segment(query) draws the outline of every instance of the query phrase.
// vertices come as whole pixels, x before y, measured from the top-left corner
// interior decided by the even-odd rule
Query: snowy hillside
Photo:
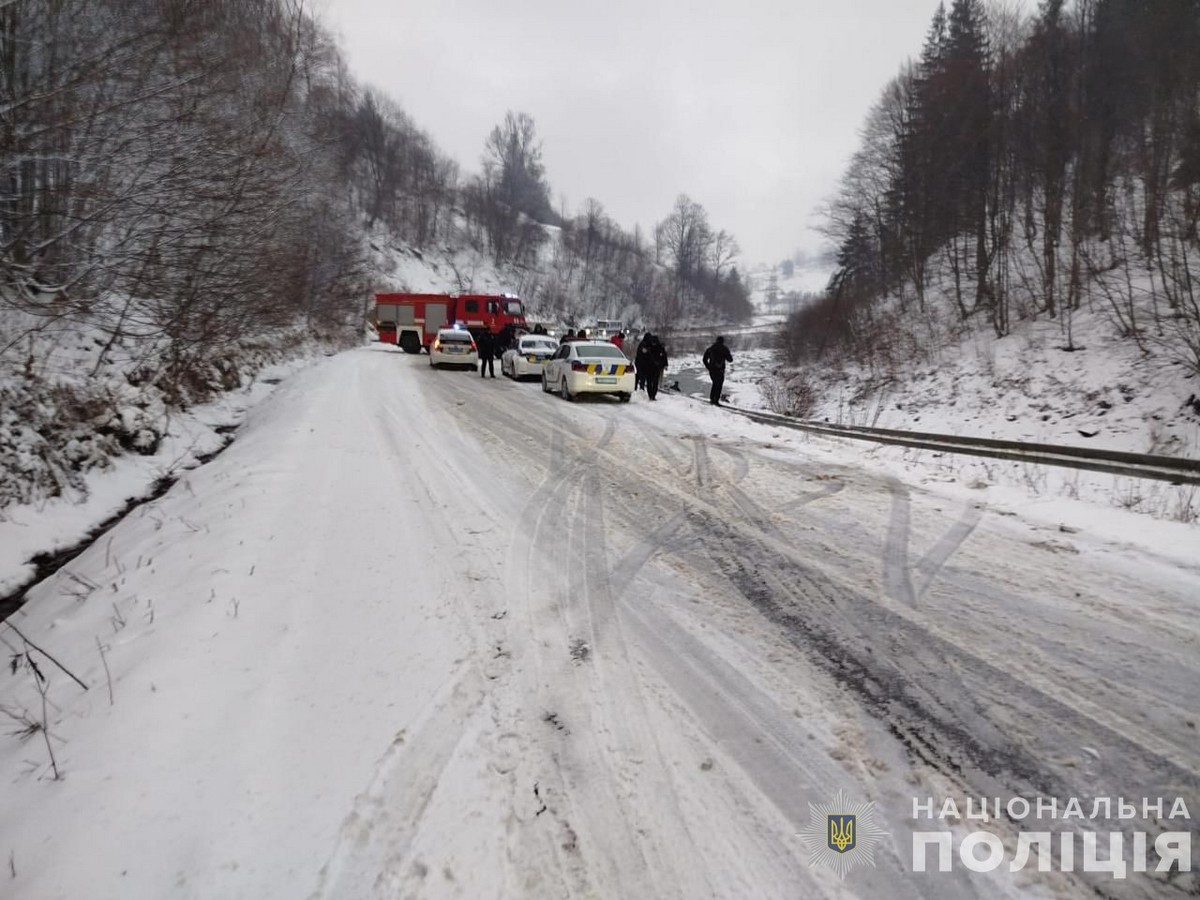
[[[835,267],[830,261],[818,256],[801,256],[799,262],[792,261],[786,266],[777,265],[753,267],[750,271],[752,290],[751,298],[759,316],[783,317],[799,305],[805,296],[824,292]],[[776,300],[771,301],[772,292]]]
[[[809,367],[806,374],[822,385],[823,397],[812,415],[832,422],[1086,446],[1174,456],[1200,457],[1200,409],[1195,405],[1200,379],[1161,354],[1145,355],[1131,341],[1118,339],[1102,316],[1079,315],[1074,328],[1076,351],[1065,351],[1061,326],[1048,320],[1029,323],[1002,340],[990,335],[973,336],[941,352],[938,363],[918,365],[883,379],[849,369],[834,373]]]
[[[1181,361],[1180,346],[1150,332],[1141,344],[1126,337],[1097,284],[1093,299],[1066,319],[1032,318],[1013,322],[1011,334],[999,339],[984,321],[958,322],[950,299],[951,285],[937,280],[927,290],[929,309],[917,322],[897,316],[894,297],[881,304],[874,318],[877,331],[862,359],[839,349],[832,338],[820,358],[789,369],[771,326],[778,324],[781,336],[786,317],[765,314],[767,286],[773,273],[779,295],[797,290],[812,273],[785,280],[775,268],[756,272],[754,299],[760,310],[755,329],[733,329],[735,346],[752,353],[731,371],[729,385],[738,402],[748,406],[788,412],[835,423],[1095,447],[1174,456],[1200,457],[1200,378]],[[1147,282],[1135,307],[1148,322],[1154,296]]]
[[[945,285],[929,289],[929,308],[923,316],[902,318],[892,298],[874,313],[873,336],[863,353],[842,352],[831,340],[828,352],[792,370],[783,365],[782,353],[767,388],[789,382],[805,400],[802,414],[829,422],[1095,447],[1144,453],[1194,457],[1200,455],[1200,378],[1185,364],[1180,346],[1148,331],[1141,343],[1126,336],[1104,302],[1092,301],[1066,319],[1028,318],[1014,322],[1009,335],[999,338],[985,321],[958,322]],[[1147,321],[1153,296],[1148,290],[1139,304]]]
[[[8,310],[0,326],[9,351],[0,355],[0,598],[34,575],[33,557],[50,557],[72,546],[132,502],[151,494],[223,448],[247,408],[282,378],[326,354],[346,338],[289,327],[232,344],[182,380],[163,379],[162,343],[134,333],[113,336],[109,330],[70,320],[34,318]],[[366,239],[371,281],[379,290],[444,291],[511,291],[512,286],[476,253],[444,253],[428,257],[376,232]],[[370,297],[365,295],[360,306],[365,317]]]
[[[368,264],[368,278],[373,291],[448,293],[517,293],[521,275],[499,271],[488,255],[465,246],[432,248],[422,251],[392,237],[385,229],[379,228],[372,231],[364,240]],[[369,304],[373,299],[369,295],[364,301]]]

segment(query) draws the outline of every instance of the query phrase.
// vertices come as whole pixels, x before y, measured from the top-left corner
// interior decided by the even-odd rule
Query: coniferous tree
[[[905,101],[901,133],[896,150],[896,179],[888,199],[889,219],[895,223],[896,233],[900,235],[899,250],[906,262],[905,266],[919,298],[923,301],[928,258],[950,233],[947,212],[950,194],[942,177],[948,157],[945,141],[946,123],[942,98],[947,37],[945,6],[939,3],[926,38],[918,65]]]
[[[991,161],[992,101],[989,80],[989,66],[983,7],[980,0],[954,0],[949,14],[943,74],[948,160],[945,176],[953,195],[950,209],[953,238],[972,233],[975,241],[975,308],[991,301],[987,226]]]

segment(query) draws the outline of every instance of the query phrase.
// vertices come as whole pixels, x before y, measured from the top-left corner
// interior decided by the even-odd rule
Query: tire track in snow
[[[662,433],[645,422],[635,411],[628,419],[642,434],[647,444],[657,448],[660,454],[670,465],[672,471],[679,472],[685,475],[690,474],[691,461],[685,459],[676,446],[665,438]]]
[[[533,493],[520,514],[520,522],[534,521],[532,529],[517,529],[510,543],[508,577],[511,592],[522,600],[528,666],[524,670],[524,695],[534,698],[534,707],[525,711],[523,724],[531,744],[539,748],[542,760],[535,770],[543,809],[556,824],[552,850],[575,895],[633,896],[650,883],[649,869],[639,843],[626,831],[614,833],[612,822],[628,822],[629,812],[622,804],[604,757],[594,751],[590,730],[580,728],[579,710],[570,708],[569,699],[590,695],[577,685],[579,674],[571,652],[572,641],[585,633],[572,602],[587,589],[583,566],[570,565],[579,549],[576,506],[596,450],[605,448],[617,434],[616,420],[610,419],[595,444],[565,447],[560,470],[551,474]],[[548,605],[542,601],[547,589],[552,599]]]
[[[798,589],[805,616],[786,619],[790,639],[804,650],[809,621],[826,640],[806,649],[815,651],[833,677],[841,681],[840,666],[854,660],[866,667],[861,673],[870,690],[876,712],[892,702],[892,684],[905,693],[909,683],[930,697],[931,711],[924,732],[929,733],[929,759],[938,760],[937,750],[975,718],[972,696],[990,696],[1006,684],[1008,692],[994,710],[979,708],[997,727],[995,738],[1001,748],[1012,742],[1002,709],[1031,696],[1064,713],[1063,722],[1077,725],[1076,734],[1094,733],[1098,727],[1128,750],[1135,747],[1154,762],[1142,767],[1149,771],[1172,771],[1189,783],[1196,778],[1191,764],[1178,749],[1129,719],[1092,703],[1084,694],[1046,679],[1036,670],[1021,670],[1018,679],[1006,671],[1002,680],[971,679],[975,691],[964,691],[963,678],[951,674],[939,693],[965,702],[959,714],[948,716],[920,679],[935,685],[946,679],[948,659],[968,677],[979,671],[1001,671],[1008,658],[989,654],[987,645],[960,643],[914,614],[879,603],[799,556],[796,548],[748,524],[717,517],[717,510],[708,504],[688,502],[685,494],[672,494],[689,505],[699,521],[694,531],[707,550],[693,555],[695,560],[722,559],[737,572],[742,592],[770,613],[777,593],[785,610]],[[889,660],[889,671],[904,677],[866,675],[876,656]],[[993,732],[985,728],[966,755],[981,754],[984,759]],[[1032,777],[1037,771],[1036,755],[1020,754],[1019,768]],[[901,653],[884,652],[898,644],[897,632],[915,649]],[[942,760],[933,767],[953,774],[955,767]],[[761,578],[780,582],[777,591],[758,583]],[[934,737],[941,722],[948,723],[944,739]],[[1062,730],[1030,728],[1032,736]],[[1070,741],[1047,742],[1048,749],[1066,746]],[[1120,766],[1107,767],[1118,784]],[[952,760],[965,754],[949,749],[945,753]],[[806,581],[825,586],[805,591]],[[729,546],[743,548],[731,556]]]
[[[930,631],[928,627],[855,592],[839,589],[824,592],[826,600],[813,615],[820,625],[834,628],[828,635],[828,653],[821,653],[828,671],[839,679],[838,667],[868,651],[874,633],[885,647],[895,644],[893,620],[904,623],[903,632],[907,635],[931,635],[927,643],[913,637],[913,644],[920,649],[908,655],[890,655],[898,673],[912,673],[898,680],[890,677],[883,682],[903,685],[912,677],[927,671],[936,676],[944,675],[947,658],[957,658],[964,673],[993,668],[1004,660],[991,660],[979,652],[983,647],[965,647],[955,643],[952,637]],[[1178,774],[1194,778],[1183,759],[1176,750],[1126,719],[1112,715],[1088,701],[1084,696],[1040,677],[1037,672],[1023,672],[1024,682],[1015,681],[1011,676],[1004,679],[1018,700],[1032,691],[1050,705],[1071,712],[1067,719],[1079,725],[1076,733],[1086,733],[1093,728],[1080,724],[1081,719],[1118,736],[1118,741],[1128,747],[1138,747]],[[943,690],[947,697],[966,699],[961,715],[930,715],[925,727],[917,727],[917,742],[909,749],[919,758],[928,758],[937,770],[953,774],[959,757],[980,755],[984,759],[993,733],[989,731],[971,742],[965,753],[959,750],[944,751],[950,760],[939,758],[938,749],[946,741],[936,736],[940,722],[949,726],[944,738],[951,739],[973,718],[970,694],[964,695],[960,678],[952,677]],[[756,528],[712,519],[717,509],[702,500],[697,504],[689,501],[686,494],[673,491],[668,484],[649,484],[663,491],[661,503],[669,506],[681,501],[704,521],[712,520],[720,526],[730,525],[741,539],[760,540],[766,544],[767,556],[756,560],[755,571],[744,572],[743,586],[753,594],[756,571],[777,568],[787,570],[799,564],[821,584],[836,585],[823,570],[800,562],[791,547]],[[1032,778],[1037,772],[1036,759],[1021,755],[1017,767]],[[889,689],[880,691],[872,689],[875,711],[891,702]],[[1003,725],[999,725],[995,734],[997,746],[1005,747],[1009,742]],[[979,682],[977,695],[986,696],[992,693],[992,686],[985,679]],[[859,603],[845,605],[832,599],[843,594],[855,597]],[[714,544],[713,531],[699,528],[698,533],[704,536],[706,545]],[[998,709],[989,713],[988,720],[999,721]],[[944,646],[951,649],[942,653],[934,653],[929,649]],[[781,596],[788,597],[790,592],[785,585]],[[846,616],[852,609],[859,620]],[[904,506],[904,514],[898,520],[907,519],[907,510]],[[838,647],[841,641],[849,643],[846,648]],[[939,709],[941,704],[932,702],[932,708]],[[874,621],[877,627],[863,628]],[[813,596],[822,597],[822,592],[816,591]],[[870,664],[871,656],[861,659]],[[941,678],[930,677],[931,683]],[[868,484],[878,484],[874,478]]]
[[[909,569],[908,550],[910,531],[910,502],[907,488],[895,478],[887,480],[887,486],[891,499],[891,510],[883,555],[883,578],[885,589],[891,598],[909,607],[915,606],[916,600]]]
[[[922,598],[938,574],[949,559],[973,532],[983,515],[983,510],[975,505],[966,509],[960,518],[935,544],[918,562],[915,568],[921,578],[916,586],[916,600]]]
[[[699,493],[706,495],[710,493],[711,481],[710,461],[708,455],[706,441],[702,436],[696,436],[693,440],[694,463],[693,468],[695,475],[695,487]]]
[[[1165,752],[1165,756],[1139,768],[1161,772],[1173,769],[1177,755],[1145,734],[1127,740],[1125,723],[1115,723],[1075,695],[1066,697],[1058,687],[1025,674],[1023,683],[971,650],[941,639],[916,622],[829,583],[826,590],[815,590],[790,574],[798,564],[752,521],[749,527],[733,525],[725,542],[715,522],[692,529],[706,548],[695,557],[717,557],[739,588],[775,621],[785,623],[788,638],[861,699],[866,695],[868,711],[880,719],[916,758],[962,784],[964,791],[980,792],[975,773],[983,771],[1023,794],[1035,783],[1043,793],[1086,794],[1086,784],[1066,787],[1056,771],[1043,772],[1041,752],[1031,752],[1007,729],[1014,716],[1034,718],[1030,736],[1056,731],[1060,739],[1042,741],[1043,753],[1070,742],[1072,734],[1095,734],[1097,726],[1113,739],[1135,758]],[[917,564],[922,594],[955,550],[971,534],[982,513],[973,507],[964,514]],[[893,512],[894,536],[904,535],[903,558],[907,564],[908,498],[904,491],[899,514]],[[1185,767],[1161,778],[1160,789],[1169,793],[1172,785],[1195,782],[1194,774]],[[814,598],[823,598],[820,612],[807,614],[801,619],[782,613],[789,603],[811,607]],[[697,448],[697,486],[713,487],[709,469]],[[784,572],[764,586],[754,583],[775,565],[780,558]],[[747,552],[746,543],[757,531],[765,541],[762,553]],[[973,698],[999,693],[994,709],[979,707]],[[1123,766],[1117,761],[1106,766],[1111,777],[1119,776]],[[827,578],[818,570],[811,571],[818,587]],[[961,682],[965,678],[974,682],[964,696]],[[647,559],[654,554],[641,547],[636,556]],[[842,489],[840,485],[817,494],[825,497]],[[686,676],[680,676],[681,693],[689,688]],[[663,658],[668,665],[675,662],[668,653]],[[874,618],[877,625],[863,628]]]
[[[641,569],[658,553],[681,548],[681,537],[690,540],[684,527],[688,519],[683,511],[671,516],[668,520],[637,543],[613,566],[610,577],[612,597],[618,600],[623,597]]]
[[[356,799],[340,830],[337,845],[321,870],[311,900],[339,900],[344,897],[390,897],[408,869],[408,853],[422,826],[422,820],[443,776],[468,732],[468,724],[479,712],[487,698],[478,654],[471,654],[469,663],[454,672],[411,728],[400,729],[375,765],[373,779]],[[403,458],[407,455],[390,423],[398,422],[393,411],[385,408],[372,415],[360,404],[364,425],[362,432],[370,435],[383,457]],[[390,478],[402,492],[418,487],[433,510],[437,508],[432,487],[425,478],[401,479],[398,468],[388,468]],[[437,523],[437,514],[431,514],[428,521]]]
[[[530,896],[531,873],[536,872],[539,888],[531,895],[551,897],[585,895],[591,891],[591,875],[572,848],[575,840],[568,821],[558,820],[556,829],[543,827],[556,817],[539,818],[556,796],[562,794],[561,780],[538,732],[540,710],[529,708],[529,697],[537,697],[537,687],[520,648],[539,632],[536,626],[520,632],[513,628],[516,619],[507,608],[493,611],[478,609],[465,615],[470,624],[481,620],[490,637],[475,643],[483,649],[489,689],[490,731],[493,772],[506,780],[509,797],[505,875],[508,896]],[[545,529],[556,503],[571,494],[577,466],[568,461],[569,450],[565,438],[575,430],[556,422],[553,432],[563,437],[558,443],[562,452],[550,460],[559,470],[549,472],[524,506],[520,521],[530,515],[536,517],[536,529]],[[511,601],[514,572],[530,572],[529,560],[513,554],[513,538],[503,560],[502,594]],[[604,447],[615,434],[615,424],[603,431],[597,443]],[[480,489],[480,508],[488,508],[486,486]],[[499,416],[491,416],[492,425],[509,425]]]
[[[634,833],[652,833],[664,824],[644,817],[638,786],[654,785],[658,792],[658,813],[672,816],[669,833],[686,836],[690,832],[647,709],[616,602],[609,561],[607,516],[598,467],[590,459],[583,480],[583,502],[573,526],[587,549],[584,567],[583,612],[591,639],[590,665],[575,668],[581,687],[590,685],[595,701],[591,705],[590,755],[610,773],[608,783],[625,786],[616,799]],[[641,882],[643,892],[652,884],[652,896],[689,898],[711,894],[711,888],[700,875],[702,868],[690,851],[691,842],[683,839],[668,846],[651,841],[637,847],[643,857],[649,881]],[[612,701],[621,698],[620,706]]]
[[[343,900],[347,898],[391,897],[411,866],[409,851],[421,827],[422,819],[445,772],[467,733],[464,724],[477,714],[485,698],[484,682],[472,667],[449,681],[411,730],[401,729],[376,764],[373,780],[355,799],[351,811],[342,823],[336,848],[319,872],[318,883],[309,900]]]
[[[717,504],[719,494],[724,494],[738,513],[758,528],[778,536],[780,532],[771,515],[745,492],[739,485],[749,475],[749,463],[744,452],[720,443],[714,446],[734,463],[731,479],[714,480],[714,470],[709,453],[709,441],[702,435],[693,436],[694,453],[695,485],[699,496]]]
[[[697,532],[732,583],[751,602],[784,629],[789,640],[860,699],[918,757],[953,778],[975,771],[998,779],[1015,794],[1059,796],[1086,794],[1086,789],[1045,764],[1057,748],[1072,745],[1072,735],[1094,734],[1111,748],[1109,757],[1097,763],[1100,784],[1123,784],[1124,759],[1148,758],[1153,764],[1136,767],[1155,774],[1165,796],[1174,786],[1196,782],[1196,773],[1179,767],[1172,753],[1163,754],[1156,741],[1145,744],[1132,741],[1126,731],[1088,713],[1080,697],[1065,697],[1050,686],[1041,687],[1026,672],[1024,680],[892,610],[835,584],[819,571],[789,557],[774,557],[770,567],[762,565],[762,548],[727,524],[714,519]],[[975,697],[991,697],[993,706],[982,707]],[[1017,735],[1011,725],[1022,721],[1025,734]]]
[[[817,491],[806,493],[775,508],[777,513],[787,513],[803,507],[811,503],[831,496],[845,489],[845,484],[839,480],[831,480],[823,483]]]
[[[712,474],[713,470],[708,453],[708,440],[699,436],[696,440],[696,451],[699,459],[704,461],[704,482],[697,484],[709,497],[713,497],[718,490],[724,492],[740,514],[758,528],[778,536],[779,530],[769,514],[738,485],[749,476],[749,464],[745,454],[735,448],[722,444],[715,445],[716,449],[731,459],[734,465],[731,479],[714,483]]]
[[[636,603],[623,595],[639,571],[656,553],[686,549],[696,538],[695,515],[687,510],[674,514],[664,529],[647,535],[616,565],[611,589],[630,641],[635,641],[660,676],[712,740],[798,831],[809,826],[808,797],[833,795],[839,787],[856,788],[854,779],[829,757],[818,751],[801,730],[799,721],[715,651],[681,626],[674,618],[648,597]],[[767,513],[732,483],[714,483],[706,438],[693,438],[695,492],[710,500],[719,492],[726,492],[754,527],[768,523],[772,532],[777,532]],[[897,892],[895,877],[902,870],[893,858],[882,870],[864,874],[876,891],[897,897],[920,897],[919,891]],[[748,476],[749,465],[743,454],[727,452],[735,464],[731,478],[739,482]],[[804,869],[795,870],[796,885],[807,884],[809,894],[820,890]],[[790,849],[797,860],[803,852],[797,841]],[[780,835],[781,850],[785,850],[788,836]],[[957,896],[971,896],[960,885]]]
[[[968,506],[957,522],[948,529],[912,568],[909,563],[909,550],[911,538],[911,502],[908,489],[896,479],[889,479],[887,485],[891,500],[891,511],[883,555],[883,578],[886,591],[892,599],[909,607],[915,607],[946,563],[973,531],[983,515],[982,510],[974,506]],[[911,576],[914,571],[920,576],[915,587]]]
[[[717,449],[729,457],[734,463],[733,483],[738,484],[745,480],[748,476],[749,472],[749,463],[747,459],[746,454],[739,449],[722,443],[717,445]]]
[[[469,729],[478,736],[477,745],[486,752],[491,770],[507,784],[509,805],[504,875],[510,895],[529,896],[530,872],[534,872],[545,897],[558,897],[589,893],[591,878],[570,848],[575,840],[566,821],[556,831],[542,827],[538,805],[553,800],[557,775],[550,756],[542,752],[532,719],[522,704],[528,695],[525,669],[515,663],[516,649],[534,631],[514,635],[506,610],[496,610],[486,591],[483,604],[473,604],[452,590],[447,592],[459,610],[475,649],[470,655],[472,670],[486,687],[485,703],[471,716],[458,723],[460,738]],[[489,503],[491,485],[479,479],[479,472],[463,472],[449,456],[422,454],[418,464],[409,467],[406,480],[416,482],[434,509],[441,505],[436,498],[451,490],[474,492],[479,509],[497,525],[504,511]],[[564,465],[563,471],[549,475],[534,496],[551,510],[556,500],[573,490],[574,466]],[[395,852],[389,858],[385,881],[398,891],[411,881],[413,888],[420,884],[403,852]],[[405,455],[399,436],[408,423],[395,408],[384,409],[380,418],[388,424],[381,435],[399,459]],[[426,519],[437,533],[440,545],[454,546],[459,540],[444,520],[435,515]],[[607,424],[596,445],[607,446],[615,433],[615,422]],[[421,832],[417,826],[406,839],[409,846]],[[532,791],[540,783],[540,798]]]
[[[751,522],[716,520],[733,530],[717,532],[707,519],[716,513],[711,496],[690,498],[676,485],[639,482],[639,488],[668,508],[688,509],[700,517],[690,538],[704,540],[704,551],[693,554],[695,560],[710,554],[712,543],[748,553],[746,560],[718,557],[723,571],[732,572],[743,595],[783,628],[788,638],[908,747],[914,759],[948,775],[974,794],[995,790],[996,781],[1019,792],[1021,779],[1085,795],[1082,776],[1049,762],[1056,749],[1085,735],[1105,741],[1107,759],[1098,775],[1118,785],[1123,764],[1158,773],[1159,785],[1192,784],[1195,779],[1186,759],[1132,723],[1106,712],[1064,686],[1033,672],[1009,670],[1003,657],[990,655],[985,646],[963,645],[962,637],[876,595],[866,596],[799,558],[793,549]],[[961,519],[916,566],[917,584],[913,584],[908,558],[909,501],[906,493],[900,509],[890,510],[889,535],[904,537],[902,571],[914,598],[925,592],[950,555],[944,552],[958,534],[964,539],[971,533]],[[852,478],[873,490],[878,481]],[[801,506],[812,501],[810,495],[791,501]],[[619,458],[612,454],[602,461],[614,465]],[[763,585],[754,582],[763,572],[768,576]]]
[[[768,569],[732,531],[715,524],[699,532],[706,541],[706,556],[723,555],[720,565],[741,593],[782,628],[787,639],[846,689],[901,742],[915,761],[927,765],[960,786],[959,796],[1020,796],[1085,797],[1095,793],[1178,797],[1195,792],[1200,779],[1175,750],[1128,722],[1113,718],[1077,694],[1069,694],[1026,671],[1004,669],[1002,661],[988,661],[887,608],[824,581],[822,574],[790,559]],[[1119,883],[1066,873],[1063,878],[1073,883],[1072,894],[1094,890],[1097,896],[1140,898],[1185,895],[1186,888],[1156,879]],[[1061,750],[1079,746],[1080,739],[1105,750],[1082,771],[1061,762]],[[1127,831],[1147,825],[1109,820],[1108,827]],[[1071,830],[1071,822],[1055,821],[1048,828]]]
[[[607,547],[608,522],[597,457],[616,436],[618,419],[611,414],[597,443],[575,447],[576,455],[565,471],[538,490],[520,514],[523,522],[537,516],[532,534],[515,536],[512,555],[522,562],[525,577],[547,562],[558,563],[556,601],[529,621],[529,631],[537,635],[538,693],[557,730],[550,734],[562,781],[560,789],[546,799],[550,808],[578,838],[578,853],[587,859],[587,879],[595,888],[607,885],[606,895],[629,896],[650,891],[653,896],[703,896],[709,893],[686,841],[666,847],[637,836],[656,832],[656,823],[637,824],[644,816],[635,786],[651,777],[646,766],[661,774],[655,780],[661,816],[663,784],[674,798],[653,730],[649,727],[614,606]],[[676,799],[671,800],[674,833],[686,834],[687,828]],[[684,854],[687,862],[669,862],[662,854],[674,857]],[[613,822],[625,822],[624,828],[614,832]],[[577,705],[578,698],[590,698],[585,707]],[[622,706],[614,706],[610,698],[622,698]]]
[[[659,676],[690,710],[715,746],[730,760],[791,825],[793,831],[779,834],[780,852],[794,858],[794,890],[797,896],[818,895],[821,886],[799,862],[806,856],[797,834],[809,828],[809,799],[832,797],[840,787],[855,796],[861,790],[854,777],[813,745],[802,721],[782,708],[722,656],[682,627],[675,618],[653,603],[620,602],[621,617],[630,624],[631,639],[643,647]],[[896,879],[905,871],[894,856],[881,854],[874,869],[855,873],[856,886],[863,894],[903,900],[925,896],[920,886]],[[974,896],[957,883],[957,898]]]

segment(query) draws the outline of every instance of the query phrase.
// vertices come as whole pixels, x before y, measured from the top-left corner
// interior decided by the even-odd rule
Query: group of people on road
[[[638,344],[634,354],[635,374],[635,390],[645,390],[650,401],[656,400],[662,376],[668,365],[667,350],[658,336],[647,332]],[[710,404],[720,406],[727,365],[732,362],[732,355],[721,335],[703,353],[702,362],[711,379]],[[476,336],[481,377],[495,377],[494,360],[504,349],[500,338],[485,331]],[[566,331],[559,344],[588,339],[585,328],[576,332]],[[618,333],[611,338],[611,342],[624,352],[624,334]],[[544,328],[538,325],[533,334],[546,333]]]
[[[668,364],[668,354],[659,337],[648,332],[640,342],[635,353],[635,389],[645,389],[650,400],[655,401],[661,378]],[[722,336],[718,336],[712,345],[705,350],[702,361],[711,379],[710,404],[720,406],[727,364],[732,363],[732,355]]]
[[[655,401],[661,377],[668,364],[668,354],[660,339],[652,333],[646,333],[637,347],[635,354],[635,389],[645,389],[649,399]]]

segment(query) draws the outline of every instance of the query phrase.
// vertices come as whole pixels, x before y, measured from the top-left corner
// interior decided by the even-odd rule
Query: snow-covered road
[[[911,831],[944,825],[913,820],[913,799],[1042,797],[1185,798],[1194,812],[1200,768],[1200,559],[1182,566],[1136,546],[1041,530],[856,465],[856,452],[784,435],[674,395],[625,405],[599,398],[568,404],[532,385],[429,369],[426,360],[374,346],[332,357],[288,380],[252,414],[231,448],[130,518],[42,586],[12,620],[22,634],[90,686],[86,692],[35,650],[0,679],[0,788],[0,896],[18,898],[195,898],[524,897],[681,898],[1186,896],[1196,878],[1022,871],[913,873]],[[809,804],[828,804],[839,790],[876,806],[876,862],[846,876],[808,862]],[[1013,853],[1017,823],[989,823]],[[45,721],[61,778],[54,782],[41,725]],[[44,715],[31,658],[49,681]],[[10,654],[27,650],[11,629],[0,629]],[[1069,819],[1024,829],[1072,828]],[[951,822],[959,836],[982,824]]]

